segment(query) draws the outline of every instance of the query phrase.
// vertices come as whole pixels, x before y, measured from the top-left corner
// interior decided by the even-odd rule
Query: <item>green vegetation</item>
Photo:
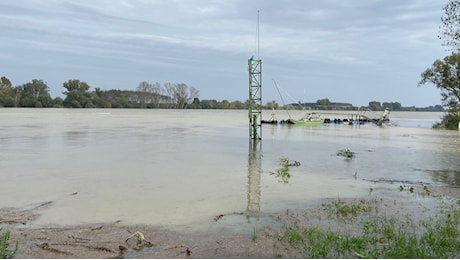
[[[346,158],[344,159],[350,160],[354,158],[355,157],[355,153],[352,151],[348,149],[344,149],[337,151],[337,156],[342,156]]]
[[[49,93],[49,87],[44,80],[34,79],[30,82],[19,86],[13,86],[9,79],[4,76],[0,79],[0,107],[36,107],[97,108],[155,108],[196,109],[248,109],[248,102],[223,100],[219,101],[213,99],[207,100],[199,100],[199,90],[182,83],[178,84],[168,83],[162,84],[158,83],[141,82],[135,90],[119,90],[115,89],[105,90],[96,87],[92,91],[90,85],[77,79],[68,80],[62,84],[64,99],[60,97],[52,98]],[[376,111],[383,111],[386,107],[393,111],[444,111],[441,105],[422,108],[410,107],[403,107],[399,102],[379,102],[375,101],[369,102],[369,107],[356,107],[349,103],[331,102],[327,98],[317,100],[316,103],[298,103],[281,106],[275,101],[268,101],[261,109],[292,109],[335,110],[357,110],[368,109]]]
[[[288,158],[284,157],[281,157],[278,161],[278,162],[281,167],[276,169],[275,172],[273,172],[271,173],[275,175],[276,178],[281,177],[281,181],[279,182],[288,183],[289,178],[291,177],[289,169],[290,166],[300,166],[300,162],[296,161],[290,162]]]
[[[252,234],[252,237],[251,238],[254,243],[258,238],[258,237],[255,227],[254,230]]]
[[[383,111],[387,108],[393,111],[424,111],[441,112],[445,109],[440,105],[418,108],[414,106],[408,107],[404,107],[398,102],[383,102],[373,101],[369,102],[367,107],[356,107],[349,103],[333,102],[329,101],[329,99],[325,98],[316,101],[316,103],[295,103],[287,105],[285,109],[301,109],[324,110],[353,110],[355,111],[360,110]]]
[[[419,194],[424,196],[425,195],[430,195],[430,191],[428,187],[429,186],[424,185],[422,189],[422,192],[419,192]],[[407,186],[405,184],[401,184],[400,186],[399,184],[399,191],[401,191],[401,192],[405,190],[406,190]],[[410,192],[408,193],[413,193],[415,192],[415,188],[413,186],[409,186],[407,190]]]
[[[365,200],[360,200],[359,203],[347,203],[342,200],[338,199],[328,203],[326,203],[322,205],[323,209],[324,210],[328,213],[329,217],[333,217],[352,218],[356,217],[360,214],[362,213],[371,212],[373,208],[369,205],[371,204],[366,202]]]
[[[2,232],[2,228],[0,228],[0,258],[3,259],[11,258],[16,252],[18,248],[18,244],[16,243],[15,249],[13,250],[10,249],[9,238],[10,240],[10,232],[8,231]]]
[[[445,57],[441,60],[439,59],[435,60],[431,67],[425,70],[421,75],[421,79],[417,86],[421,86],[429,83],[441,90],[441,97],[442,103],[448,112],[442,119],[440,123],[433,126],[435,128],[442,128],[455,130],[459,129],[460,115],[460,39],[458,36],[460,33],[460,0],[450,0],[448,4],[444,7],[445,15],[441,19],[442,23],[440,27],[440,34],[437,36],[444,41],[444,45],[452,47],[451,55]]]
[[[193,87],[189,87],[185,84],[179,84],[165,83],[164,85],[141,82],[135,91],[121,90],[109,90],[105,91],[96,87],[94,91],[90,91],[90,86],[85,82],[75,79],[64,82],[62,87],[66,90],[62,93],[67,97],[63,99],[59,97],[52,99],[49,93],[49,87],[44,81],[35,79],[28,83],[19,86],[13,87],[10,81],[6,77],[2,77],[0,81],[0,107],[55,107],[78,108],[173,108],[182,109],[190,107],[195,108],[200,102],[198,98],[200,92]],[[202,106],[206,105],[205,101]]]
[[[377,201],[365,201],[365,200],[346,202],[339,199],[323,205],[323,210],[329,214],[330,221],[335,218],[335,225],[324,228],[316,225],[302,225],[299,217],[291,215],[285,223],[283,228],[273,236],[289,253],[298,254],[304,258],[444,258],[455,258],[460,257],[460,208],[455,203],[444,208],[434,216],[426,220],[414,221],[409,218],[403,219],[393,216],[386,216],[378,213]]]
[[[290,163],[288,158],[284,157],[281,157],[278,161],[278,162],[281,167],[276,169],[274,175],[275,173],[275,177],[281,177],[281,181],[279,182],[288,183],[288,181],[291,176],[289,170]]]
[[[419,86],[430,83],[434,85],[441,90],[442,101],[444,105],[448,109],[448,113],[443,117],[441,122],[433,127],[438,128],[443,128],[457,130],[460,119],[460,71],[458,71],[458,67],[460,64],[460,53],[452,53],[452,55],[445,57],[442,61],[438,59],[433,63],[432,67],[423,72],[421,81],[419,82]]]

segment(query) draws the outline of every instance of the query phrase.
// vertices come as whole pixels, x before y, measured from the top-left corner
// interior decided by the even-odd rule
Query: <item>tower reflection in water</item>
[[[249,140],[248,163],[248,169],[247,200],[247,204],[246,215],[249,221],[251,217],[258,219],[260,211],[261,185],[260,186],[262,172],[261,167],[261,160],[262,156],[261,151],[262,145],[261,141],[257,140]]]

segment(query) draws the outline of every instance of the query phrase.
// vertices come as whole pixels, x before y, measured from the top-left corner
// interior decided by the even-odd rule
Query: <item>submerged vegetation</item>
[[[288,183],[289,180],[291,176],[289,168],[291,166],[300,166],[300,162],[296,161],[290,162],[288,158],[284,157],[281,157],[278,161],[278,162],[281,167],[276,169],[275,172],[271,172],[277,177],[281,178],[281,181],[279,182]]]
[[[346,158],[344,159],[350,160],[354,158],[355,156],[355,152],[352,151],[348,149],[344,149],[337,151],[337,156],[342,156]]]
[[[281,157],[278,161],[281,167],[276,169],[274,175],[275,173],[275,177],[279,177],[281,178],[281,182],[286,183],[288,183],[289,178],[291,177],[290,172],[288,167],[289,165],[289,161],[287,158],[283,157]]]
[[[373,209],[371,205],[364,200],[360,200],[359,203],[347,203],[342,200],[338,199],[328,203],[326,203],[322,204],[323,209],[327,212],[329,217],[342,217],[346,218],[351,217],[356,217],[360,214],[362,213],[371,212]]]

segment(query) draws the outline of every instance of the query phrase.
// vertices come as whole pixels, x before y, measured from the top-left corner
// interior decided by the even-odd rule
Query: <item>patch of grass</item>
[[[425,228],[425,232],[421,236],[420,241],[422,245],[428,246],[427,255],[432,258],[436,257],[445,258],[456,258],[460,257],[460,209],[453,206],[447,210],[443,210],[440,217],[434,220],[430,219],[427,221],[423,221],[421,225]]]
[[[252,241],[255,242],[258,238],[258,236],[255,227],[251,237]]]
[[[339,217],[339,221],[345,217],[361,214],[361,218],[356,218],[350,227],[347,223],[339,224],[340,228],[336,230],[314,226],[302,226],[299,221],[290,221],[279,233],[279,241],[301,253],[302,257],[309,258],[418,258],[460,258],[460,210],[457,204],[453,204],[427,220],[416,222],[408,218],[402,219],[395,217],[381,216],[372,211],[370,206],[363,201],[348,203],[337,200],[322,206],[328,213]]]
[[[295,227],[291,227],[287,228],[283,236],[286,241],[291,244],[297,244],[295,245],[301,244],[305,242],[304,234],[302,229]]]
[[[18,245],[17,242],[14,250],[10,249],[9,238],[10,240],[10,233],[9,231],[1,232],[2,230],[1,226],[0,229],[0,258],[3,259],[7,259],[12,257],[16,252],[18,248]]]
[[[348,218],[352,218],[357,216],[362,213],[370,212],[373,208],[367,204],[365,200],[361,200],[358,202],[353,201],[348,203],[342,200],[338,199],[331,202],[322,204],[323,209],[328,213],[329,217],[338,217],[343,219]]]

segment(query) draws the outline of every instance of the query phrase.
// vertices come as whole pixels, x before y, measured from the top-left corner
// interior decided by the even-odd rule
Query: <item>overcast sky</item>
[[[421,73],[437,59],[449,55],[437,37],[446,0],[347,0],[284,0],[176,0],[0,0],[0,75],[9,78],[14,86],[29,82],[33,79],[41,79],[48,83],[52,97],[62,96],[62,83],[70,79],[78,79],[86,82],[93,88],[134,90],[141,81],[165,83],[184,83],[200,90],[200,99],[235,100],[245,101],[248,97],[248,75],[247,60],[257,49],[257,13],[259,9],[260,53],[263,78],[263,103],[273,100],[283,104],[272,80],[277,82],[287,103],[299,101],[313,102],[324,97],[336,102],[347,102],[356,105],[367,105],[369,101],[399,102],[404,106],[426,106],[440,104],[440,91],[433,86],[416,87]]]

